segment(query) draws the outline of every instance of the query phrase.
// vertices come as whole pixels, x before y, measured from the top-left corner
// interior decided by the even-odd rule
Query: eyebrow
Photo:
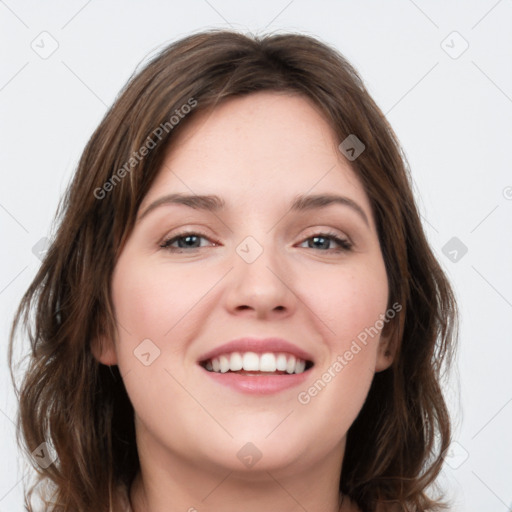
[[[221,210],[225,207],[225,201],[218,196],[214,195],[187,195],[178,193],[174,193],[159,198],[150,204],[141,214],[136,221],[140,221],[152,211],[163,205],[174,204],[179,204],[187,206],[191,208],[214,212]]]
[[[162,205],[177,204],[187,206],[194,209],[216,212],[223,209],[226,204],[224,200],[216,195],[189,195],[177,193],[173,193],[159,198],[147,206],[145,210],[141,213],[137,220],[138,223],[151,212]],[[348,207],[357,213],[369,227],[369,221],[365,212],[361,206],[353,200],[347,197],[334,194],[317,194],[315,195],[302,195],[296,196],[292,203],[290,210],[293,211],[301,212],[324,208],[334,204],[340,204]]]

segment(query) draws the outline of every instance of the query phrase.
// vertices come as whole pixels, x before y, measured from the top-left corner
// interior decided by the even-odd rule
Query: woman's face
[[[330,127],[308,100],[296,95],[261,92],[225,102],[208,114],[197,114],[177,137],[156,179],[140,207],[137,223],[117,262],[112,281],[112,293],[119,331],[113,348],[96,355],[105,364],[118,364],[135,411],[138,441],[154,457],[235,471],[306,468],[321,461],[341,462],[346,432],[362,407],[375,372],[386,368],[392,361],[384,355],[386,337],[381,335],[388,298],[387,276],[368,197],[340,150]]]

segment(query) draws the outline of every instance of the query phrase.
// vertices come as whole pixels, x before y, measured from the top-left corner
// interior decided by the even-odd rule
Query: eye
[[[301,243],[301,246],[304,247],[303,244],[308,243],[307,248],[317,249],[326,252],[331,252],[329,251],[337,252],[348,251],[352,249],[352,244],[349,240],[341,238],[334,233],[329,232],[325,233],[318,233],[308,238]],[[332,243],[336,244],[338,247],[332,247]]]
[[[181,252],[189,250],[195,250],[209,245],[207,243],[203,245],[202,241],[209,241],[212,247],[218,244],[199,232],[183,232],[164,240],[159,246],[171,252]],[[338,252],[347,251],[352,248],[352,243],[345,239],[341,238],[334,233],[326,232],[328,233],[318,233],[308,238],[301,243],[302,248],[307,243],[307,248],[317,249],[326,252]]]
[[[216,243],[211,241],[209,238],[202,234],[197,232],[184,232],[176,235],[171,238],[165,239],[160,245],[160,247],[167,250],[171,252],[180,252],[184,250],[191,249],[198,249],[206,245],[201,244],[201,240],[205,240],[210,241],[212,245],[216,245]]]

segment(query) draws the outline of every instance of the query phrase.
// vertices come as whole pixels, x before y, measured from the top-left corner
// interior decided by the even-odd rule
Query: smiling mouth
[[[291,354],[285,353],[276,353],[268,352],[264,353],[246,352],[235,352],[225,354],[200,362],[200,365],[206,370],[213,373],[233,373],[250,376],[288,375],[304,373],[314,366],[313,362],[298,358]]]

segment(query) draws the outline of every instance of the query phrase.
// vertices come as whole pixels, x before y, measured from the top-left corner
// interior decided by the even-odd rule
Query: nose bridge
[[[276,246],[271,233],[264,233],[257,235],[259,240],[254,236],[250,235],[244,238],[236,247],[233,262],[233,272],[231,272],[228,306],[231,310],[252,309],[259,314],[263,314],[278,310],[290,310],[293,306],[293,294],[286,284],[288,280],[286,266],[283,255]]]

